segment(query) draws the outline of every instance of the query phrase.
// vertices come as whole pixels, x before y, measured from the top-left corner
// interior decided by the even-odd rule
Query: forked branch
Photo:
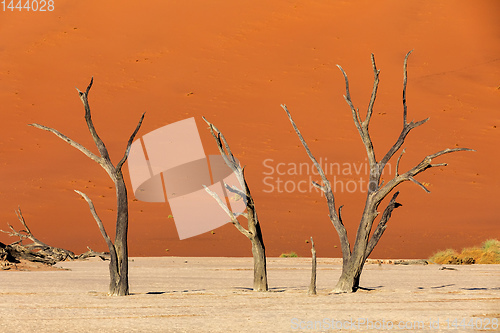
[[[209,127],[210,131],[216,142],[218,148],[227,166],[230,167],[236,176],[243,190],[241,190],[233,186],[229,186],[225,183],[225,187],[231,192],[235,193],[244,198],[247,206],[247,213],[243,214],[247,219],[249,221],[257,221],[253,205],[253,201],[246,182],[244,174],[244,170],[236,160],[223,134],[211,123],[203,116],[203,119]],[[241,225],[237,219],[237,214],[233,213],[229,208],[215,192],[211,191],[208,187],[204,186],[205,190],[213,197],[230,218],[233,225],[244,235],[251,240],[256,235],[252,232],[250,224],[248,230]]]
[[[239,222],[237,219],[236,214],[232,212],[216,193],[208,188],[207,186],[203,185],[203,186],[207,192],[208,193],[214,198],[219,205],[226,213],[229,217],[233,225],[243,234],[248,238],[250,239],[253,235],[247,231]]]
[[[86,92],[81,92],[77,87],[76,89],[78,92],[81,100],[84,105],[85,111],[85,119],[90,132],[93,139],[98,149],[100,154],[104,159],[109,160],[109,154],[106,147],[104,143],[97,133],[95,128],[91,117],[91,113],[88,101],[88,94],[92,86],[93,82],[93,76],[90,82],[86,89]]]
[[[367,246],[366,251],[365,260],[369,256],[382,236],[384,232],[387,227],[387,223],[391,216],[393,210],[403,205],[399,204],[401,203],[396,202],[397,196],[399,195],[399,191],[393,194],[393,196],[385,209],[379,222]]]
[[[373,171],[377,164],[372,141],[369,132],[369,125],[371,118],[378,88],[380,70],[377,69],[374,56],[372,53],[371,57],[374,74],[374,82],[370,101],[365,120],[362,120],[358,109],[356,109],[351,99],[349,88],[349,82],[347,74],[340,65],[336,65],[341,71],[344,77],[346,89],[346,93],[344,97],[351,110],[351,111],[355,125],[359,133],[366,150],[367,155],[370,167]]]
[[[351,253],[350,244],[348,238],[346,229],[340,218],[340,207],[338,215],[335,206],[335,199],[329,182],[321,166],[311,152],[299,129],[293,120],[288,108],[283,103],[282,107],[285,111],[295,131],[306,151],[321,177],[323,185],[321,185],[315,182],[312,182],[314,186],[322,190],[325,194],[325,195],[329,209],[329,217],[339,236],[343,257],[343,265],[346,265]]]
[[[422,188],[428,193],[430,192],[424,185],[414,179],[415,176],[430,168],[435,167],[448,165],[445,163],[432,164],[432,160],[442,155],[460,151],[476,151],[468,148],[448,148],[433,154],[427,156],[418,164],[403,174],[396,174],[393,179],[387,182],[387,184],[378,190],[374,197],[374,201],[377,203],[381,201],[389,193],[397,186],[401,183],[405,181],[411,181],[417,184]]]
[[[67,136],[52,128],[34,123],[28,125],[36,128],[51,132],[52,133],[72,146],[78,149],[88,157],[102,166],[113,179],[113,173],[120,170],[127,159],[129,154],[131,145],[142,124],[145,114],[143,113],[134,131],[128,141],[124,154],[122,158],[115,167],[113,165],[106,147],[104,143],[97,133],[92,120],[88,99],[88,94],[93,83],[93,77],[87,87],[85,92],[81,92],[77,87],[77,90],[84,106],[85,112],[85,118],[88,128],[101,156],[95,154],[85,147]]]

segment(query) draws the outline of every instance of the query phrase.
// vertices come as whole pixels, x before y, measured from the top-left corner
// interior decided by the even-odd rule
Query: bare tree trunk
[[[209,126],[211,133],[216,141],[220,152],[225,162],[234,172],[239,182],[242,189],[235,188],[225,184],[226,188],[230,191],[236,193],[246,200],[246,213],[240,214],[247,218],[248,225],[246,230],[237,219],[237,215],[231,211],[215,192],[211,191],[208,187],[205,187],[206,191],[213,197],[229,216],[234,226],[251,241],[252,247],[252,251],[254,262],[254,274],[253,291],[268,291],[266,260],[265,249],[263,238],[255,207],[254,201],[244,175],[244,170],[236,161],[231,151],[229,146],[222,133],[212,124],[203,118]]]
[[[110,295],[129,295],[128,270],[128,246],[127,242],[128,228],[128,204],[126,187],[121,170],[120,169],[116,179],[114,179],[116,188],[117,202],[117,218],[115,240],[114,244],[116,256],[113,263],[113,257],[110,263]]]
[[[254,263],[254,272],[253,291],[267,291],[268,289],[267,277],[265,248],[261,237],[255,237],[251,240],[252,246],[252,251]]]
[[[312,263],[311,279],[308,294],[311,295],[315,295],[317,294],[316,287],[316,272],[317,266],[316,251],[313,239],[311,236],[311,243]]]
[[[370,239],[373,224],[379,213],[377,209],[384,198],[397,186],[406,181],[411,181],[429,193],[428,189],[413,177],[430,168],[438,166],[445,166],[447,163],[432,164],[433,159],[442,155],[459,151],[472,151],[471,149],[463,148],[446,149],[427,156],[417,165],[403,174],[399,174],[399,162],[405,150],[403,149],[397,161],[395,176],[385,184],[381,179],[384,168],[389,161],[402,146],[406,137],[411,130],[427,122],[429,118],[417,122],[411,121],[407,122],[406,88],[407,82],[407,60],[411,51],[406,54],[404,62],[403,103],[403,127],[399,136],[394,144],[381,160],[377,162],[373,145],[368,129],[379,84],[379,71],[376,66],[373,53],[371,57],[374,74],[373,90],[365,119],[362,120],[359,110],[354,107],[350,95],[348,78],[342,67],[338,66],[344,76],[346,88],[345,100],[350,107],[353,119],[365,147],[370,168],[369,184],[365,206],[359,225],[354,245],[352,251],[347,237],[347,233],[341,218],[341,209],[337,212],[335,206],[335,199],[329,182],[321,167],[315,159],[285,105],[282,106],[307,153],[317,169],[322,179],[322,185],[313,182],[313,185],[320,189],[325,193],[332,223],[337,231],[341,245],[343,258],[343,265],[341,277],[333,290],[334,293],[355,292],[359,287],[360,277],[366,260],[380,239],[386,228],[387,223],[394,209],[402,205],[395,200],[400,192],[395,192],[392,198],[386,207]]]
[[[122,167],[127,160],[131,145],[136,135],[140,128],[144,117],[144,113],[141,117],[133,133],[129,138],[125,152],[122,158],[115,167],[111,161],[109,154],[105,145],[98,135],[92,122],[90,109],[87,98],[94,79],[92,79],[85,92],[78,91],[85,109],[85,119],[91,135],[98,149],[100,156],[96,155],[83,146],[54,129],[44,126],[36,124],[30,124],[31,126],[51,132],[71,145],[76,148],[103,167],[113,181],[115,186],[117,199],[117,212],[115,242],[113,243],[106,232],[103,224],[96,212],[93,204],[90,198],[85,194],[79,191],[74,190],[83,197],[88,203],[92,214],[97,223],[102,235],[106,242],[110,252],[110,263],[109,267],[110,271],[110,295],[124,296],[129,294],[128,273],[128,246],[127,242],[128,228],[128,202],[126,186],[123,178]]]

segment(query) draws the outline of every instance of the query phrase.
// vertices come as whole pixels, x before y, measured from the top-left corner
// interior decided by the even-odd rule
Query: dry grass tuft
[[[460,254],[453,249],[449,249],[435,253],[430,259],[432,261],[438,264],[500,264],[500,241],[495,239],[491,239],[486,241],[479,247],[463,248]]]

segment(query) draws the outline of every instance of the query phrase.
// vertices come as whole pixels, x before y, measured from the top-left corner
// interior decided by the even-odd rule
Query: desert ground
[[[10,223],[18,227],[14,210],[20,205],[33,234],[48,244],[81,253],[89,246],[96,251],[108,250],[84,201],[73,190],[85,191],[94,202],[109,234],[113,234],[117,203],[112,182],[98,165],[53,135],[28,126],[31,122],[53,127],[96,152],[83,118],[83,107],[74,87],[84,90],[92,76],[95,80],[89,98],[94,122],[115,163],[121,158],[128,138],[143,112],[147,112],[139,136],[171,123],[194,116],[206,155],[219,153],[201,117],[205,116],[223,132],[237,157],[246,168],[247,181],[254,196],[268,254],[273,257],[291,251],[307,257],[310,246],[304,241],[314,236],[319,256],[341,257],[339,242],[330,221],[324,197],[309,185],[303,194],[296,187],[320,180],[312,171],[296,174],[285,166],[311,163],[279,104],[286,104],[316,157],[343,167],[327,175],[336,188],[335,195],[351,239],[356,231],[366,197],[361,187],[354,186],[367,177],[365,152],[343,95],[346,87],[337,63],[349,74],[353,102],[364,116],[371,95],[373,75],[369,54],[373,53],[380,72],[380,85],[370,128],[378,160],[389,149],[401,131],[403,62],[406,51],[414,50],[408,61],[408,121],[431,117],[428,123],[412,131],[407,139],[400,170],[407,170],[426,156],[446,148],[467,147],[477,150],[442,156],[435,162],[449,165],[432,169],[417,177],[432,193],[426,193],[414,183],[403,183],[398,200],[403,206],[395,210],[384,235],[373,253],[373,258],[428,258],[435,251],[476,245],[499,234],[498,211],[500,119],[500,28],[498,18],[499,0],[457,1],[361,1],[257,0],[248,2],[220,0],[126,2],[89,0],[84,2],[55,1],[54,11],[0,11],[0,103],[3,117],[0,126],[0,230]],[[230,224],[196,237],[180,241],[168,204],[141,202],[133,196],[126,164],[124,170],[130,197],[130,253],[134,256],[250,256],[249,246],[242,235]],[[9,243],[8,235],[0,234],[0,242]]]
[[[359,182],[368,176],[366,155],[344,97],[345,83],[337,64],[349,75],[352,100],[364,116],[371,97],[373,74],[369,55],[374,54],[381,79],[370,128],[378,160],[392,146],[401,131],[402,113],[403,58],[409,50],[414,50],[408,61],[408,120],[431,119],[408,135],[400,168],[407,170],[430,154],[446,148],[467,147],[476,150],[442,156],[435,163],[449,163],[416,176],[430,193],[409,182],[399,187],[401,207],[394,211],[386,231],[371,258],[427,258],[440,249],[472,247],[500,234],[498,206],[500,121],[500,0],[419,1],[265,0],[246,1],[212,0],[127,2],[90,0],[78,1],[54,1],[52,11],[0,10],[0,229],[20,228],[14,212],[19,205],[33,234],[45,243],[79,253],[108,250],[84,200],[73,192],[79,189],[91,197],[110,235],[114,234],[116,199],[112,182],[98,165],[53,135],[26,125],[36,123],[53,127],[96,152],[84,120],[84,112],[75,87],[83,91],[93,76],[95,82],[89,95],[92,118],[115,163],[122,157],[127,141],[143,112],[147,112],[138,137],[175,122],[194,117],[206,155],[219,153],[201,116],[205,116],[222,131],[242,164],[256,204],[268,256],[270,293],[252,293],[252,266],[249,242],[230,224],[189,239],[179,240],[169,204],[141,202],[133,194],[126,164],[123,170],[129,191],[130,297],[108,297],[108,263],[96,260],[61,262],[56,270],[0,270],[0,332],[274,332],[353,331],[353,326],[329,329],[326,324],[357,321],[356,331],[388,330],[387,325],[409,331],[476,331],[500,318],[500,265],[452,266],[457,270],[440,270],[438,265],[367,264],[362,275],[362,290],[352,294],[329,295],[342,270],[337,258],[341,257],[339,240],[329,219],[325,198],[310,185],[302,192],[297,185],[319,180],[314,171],[295,172],[292,166],[311,164],[280,105],[287,105],[316,158],[340,167],[328,173],[350,237],[353,241],[367,194]],[[315,242],[319,259],[317,296],[308,296],[311,235]],[[293,250],[302,258],[276,258]],[[385,181],[394,175],[396,161],[392,160]],[[0,232],[0,241],[7,244],[16,240]]]
[[[318,258],[318,296],[307,296],[307,289],[310,279],[310,258],[268,258],[270,292],[252,292],[252,258],[135,257],[130,259],[130,278],[131,296],[111,297],[106,295],[109,280],[108,263],[98,260],[63,262],[57,265],[66,270],[34,271],[0,271],[0,326],[5,333],[16,332],[320,332],[353,331],[366,332],[400,330],[415,332],[436,332],[447,331],[464,332],[500,330],[494,323],[500,319],[500,265],[445,266],[457,270],[440,270],[440,265],[418,265],[366,264],[360,283],[364,289],[352,294],[333,295],[329,293],[340,274],[341,266],[339,259]],[[460,326],[464,318],[466,326],[472,320],[477,327]],[[322,322],[321,326],[309,326],[312,322]],[[489,329],[480,329],[489,320]]]

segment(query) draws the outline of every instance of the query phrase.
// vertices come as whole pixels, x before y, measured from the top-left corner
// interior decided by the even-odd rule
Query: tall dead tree
[[[351,110],[353,119],[365,147],[370,168],[369,182],[365,206],[358,229],[354,245],[352,250],[348,239],[347,232],[341,217],[341,206],[337,211],[333,192],[330,183],[320,165],[313,155],[287,109],[286,105],[282,105],[295,131],[303,145],[308,155],[314,164],[322,179],[322,185],[313,181],[313,185],[324,192],[328,206],[330,219],[339,236],[343,258],[343,265],[341,277],[332,292],[336,293],[355,292],[359,287],[359,280],[365,261],[379,241],[387,226],[388,221],[394,209],[402,205],[396,201],[399,191],[395,192],[385,208],[372,235],[372,226],[379,213],[377,209],[382,201],[392,190],[405,181],[410,181],[421,187],[426,192],[430,192],[425,186],[413,177],[430,168],[440,166],[446,166],[446,163],[432,164],[433,159],[445,154],[460,151],[472,151],[472,149],[460,148],[446,149],[427,156],[418,164],[409,170],[401,174],[399,172],[399,162],[405,151],[404,148],[398,157],[394,177],[386,183],[381,182],[381,176],[385,167],[389,161],[402,146],[406,137],[411,130],[427,122],[429,118],[417,122],[411,121],[407,122],[406,88],[407,82],[407,60],[412,50],[406,54],[404,61],[403,104],[403,127],[397,140],[380,161],[377,161],[369,131],[369,127],[379,82],[379,71],[376,66],[373,53],[371,58],[374,75],[374,82],[370,101],[365,119],[363,121],[358,109],[354,107],[349,90],[349,82],[347,76],[342,67],[338,66],[344,76],[346,89],[345,99]]]
[[[128,271],[128,246],[127,242],[128,226],[128,203],[126,186],[122,172],[122,166],[127,160],[131,145],[141,125],[144,118],[144,112],[142,115],[137,126],[128,141],[125,152],[122,158],[115,167],[112,163],[107,149],[104,143],[98,135],[91,118],[91,113],[88,101],[88,94],[93,83],[93,77],[85,92],[78,91],[80,98],[83,103],[85,111],[85,119],[89,130],[99,152],[99,156],[95,154],[80,144],[52,128],[37,124],[30,124],[30,126],[51,132],[72,146],[78,149],[88,157],[99,164],[108,174],[112,180],[115,186],[117,201],[116,233],[114,243],[110,239],[106,232],[103,224],[97,214],[93,204],[89,197],[80,191],[75,191],[79,194],[88,202],[91,212],[97,223],[110,251],[110,278],[109,295],[124,296],[129,294]]]
[[[218,203],[230,217],[231,221],[236,228],[251,241],[254,266],[254,272],[253,291],[268,291],[265,248],[261,230],[253,198],[251,194],[244,175],[244,170],[235,159],[225,138],[221,132],[212,124],[202,117],[208,125],[212,135],[215,139],[220,152],[226,164],[235,174],[241,187],[241,190],[233,186],[225,185],[228,191],[232,192],[245,199],[246,207],[246,212],[241,214],[247,219],[247,230],[242,226],[237,219],[238,214],[232,212],[216,193],[205,187],[206,191],[215,198]]]

